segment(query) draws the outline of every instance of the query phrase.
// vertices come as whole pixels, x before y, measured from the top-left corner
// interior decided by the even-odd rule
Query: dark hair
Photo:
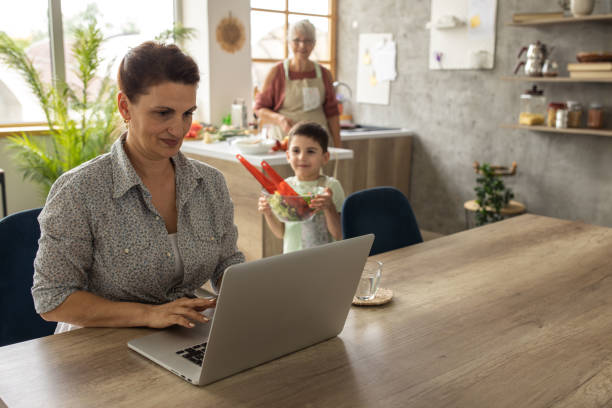
[[[328,150],[328,145],[329,137],[327,132],[324,127],[315,122],[302,121],[295,124],[290,130],[288,135],[290,140],[295,136],[304,136],[314,140],[321,146],[323,153],[326,153]]]
[[[139,95],[146,94],[149,87],[168,81],[190,85],[199,83],[200,78],[199,69],[194,59],[183,53],[178,46],[171,44],[164,44],[151,41],[147,41],[129,50],[120,63],[117,78],[119,88],[132,102],[136,102]]]

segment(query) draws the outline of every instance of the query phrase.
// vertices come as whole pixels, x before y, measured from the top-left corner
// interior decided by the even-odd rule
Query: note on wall
[[[390,82],[396,78],[396,45],[391,34],[385,33],[383,34],[360,34],[359,39],[357,77],[357,91],[356,100],[361,103],[384,104],[389,104],[389,98]]]
[[[492,69],[494,65],[495,47],[495,34],[497,7],[497,0],[431,0],[430,43],[429,68],[434,70],[439,69]]]

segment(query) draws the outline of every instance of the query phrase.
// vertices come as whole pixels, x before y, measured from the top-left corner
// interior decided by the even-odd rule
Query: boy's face
[[[320,144],[314,140],[305,136],[296,135],[291,138],[287,152],[287,158],[298,180],[303,181],[312,181],[318,179],[320,172],[320,168],[328,162],[329,158],[329,152],[324,153]]]

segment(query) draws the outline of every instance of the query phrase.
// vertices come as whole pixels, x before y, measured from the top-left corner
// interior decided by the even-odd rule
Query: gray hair
[[[315,26],[307,19],[303,19],[291,25],[289,32],[289,40],[295,38],[298,33],[305,35],[306,39],[316,41],[316,33]]]

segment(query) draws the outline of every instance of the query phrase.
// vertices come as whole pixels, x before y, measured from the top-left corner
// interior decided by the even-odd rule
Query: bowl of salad
[[[310,220],[315,215],[316,211],[310,208],[310,201],[317,195],[323,193],[324,189],[323,187],[318,187],[312,194],[293,196],[286,196],[276,192],[272,194],[264,190],[262,192],[270,206],[273,213],[281,222],[302,222]]]

